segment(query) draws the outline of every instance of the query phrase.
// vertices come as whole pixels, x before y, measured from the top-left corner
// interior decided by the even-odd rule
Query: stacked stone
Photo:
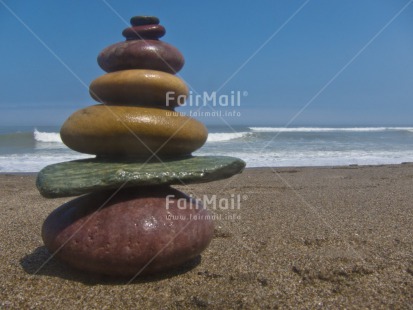
[[[74,161],[48,166],[39,173],[36,184],[44,197],[62,197],[87,194],[65,204],[51,213],[43,225],[42,236],[47,248],[57,257],[74,267],[86,271],[119,276],[129,276],[152,273],[177,266],[197,256],[208,246],[213,234],[213,223],[208,212],[201,203],[170,187],[171,184],[206,182],[229,177],[242,171],[246,164],[237,158],[218,156],[193,157],[191,153],[202,146],[207,138],[207,131],[204,125],[194,119],[172,112],[178,105],[177,99],[188,96],[188,89],[183,81],[174,75],[183,67],[184,58],[176,48],[158,39],[165,34],[165,28],[159,24],[159,19],[151,16],[136,16],[131,19],[132,27],[125,29],[122,34],[127,40],[107,47],[98,55],[98,64],[108,73],[92,81],[89,93],[99,104],[82,109],[71,115],[61,128],[61,136],[64,143],[75,151],[96,155],[93,159]]]
[[[177,106],[177,100],[166,101],[167,93],[171,92],[169,98],[180,98],[188,96],[188,89],[181,79],[173,75],[183,67],[184,59],[180,52],[174,47],[158,39],[165,34],[165,29],[159,24],[159,20],[155,17],[146,17],[138,16],[131,19],[132,27],[125,29],[123,33],[127,40],[110,46],[103,50],[98,57],[98,62],[102,69],[109,72],[93,81],[90,86],[90,94],[95,100],[104,104],[86,108],[75,113],[66,121],[61,130],[61,136],[64,143],[73,150],[81,152],[101,156],[118,157],[161,158],[186,156],[206,143],[207,131],[203,124],[193,119],[169,112]]]

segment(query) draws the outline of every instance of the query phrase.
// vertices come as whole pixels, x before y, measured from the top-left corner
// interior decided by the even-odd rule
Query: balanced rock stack
[[[60,163],[48,166],[38,173],[37,186],[42,195],[50,198],[84,195],[63,205],[52,212],[43,224],[42,235],[45,245],[52,254],[72,266],[85,271],[118,276],[133,276],[157,272],[175,267],[198,256],[208,245],[213,236],[213,224],[210,214],[201,203],[174,189],[169,185],[207,182],[227,178],[242,171],[246,164],[241,159],[224,156],[192,156],[191,153],[201,147],[207,139],[207,131],[204,125],[194,119],[172,112],[178,105],[177,101],[167,101],[167,93],[172,92],[176,98],[188,95],[188,89],[183,81],[174,75],[183,67],[184,58],[176,48],[158,39],[165,34],[165,28],[159,25],[159,19],[151,16],[136,16],[131,19],[132,27],[125,29],[122,34],[127,40],[107,47],[98,55],[98,64],[108,73],[94,80],[90,86],[90,94],[99,104],[79,110],[69,117],[61,128],[61,136],[64,143],[75,151],[96,155],[95,158]]]

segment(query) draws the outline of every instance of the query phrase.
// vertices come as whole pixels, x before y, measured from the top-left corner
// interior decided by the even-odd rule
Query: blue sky
[[[179,75],[197,92],[211,92],[220,88],[220,94],[228,94],[232,91],[248,91],[248,96],[242,97],[241,106],[236,108],[241,117],[225,117],[225,122],[218,118],[202,118],[203,122],[221,124],[272,125],[277,126],[318,125],[360,125],[413,125],[413,3],[409,4],[392,22],[388,24],[410,0],[360,0],[218,1],[124,1],[80,0],[62,1],[50,0],[38,1],[0,0],[0,52],[1,58],[0,81],[0,125],[60,125],[73,111],[95,103],[88,94],[87,87],[91,81],[104,73],[97,64],[96,57],[101,50],[109,45],[123,40],[121,33],[132,15],[154,15],[159,17],[162,25],[166,27],[166,34],[162,39],[178,48],[187,60]],[[39,38],[49,47],[49,51],[35,36]],[[31,28],[32,34],[18,19]],[[224,112],[233,109],[217,108]]]

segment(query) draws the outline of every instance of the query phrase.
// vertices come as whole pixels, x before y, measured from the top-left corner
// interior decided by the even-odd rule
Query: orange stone
[[[198,121],[192,118],[183,116],[176,112],[163,109],[99,104],[79,110],[70,116],[63,125],[60,132],[62,140],[68,147],[78,152],[111,157],[137,157],[147,159],[154,153],[161,158],[181,157],[190,154],[199,148],[205,143],[208,133],[206,127]]]
[[[173,108],[179,103],[183,104],[188,94],[188,89],[184,82],[179,78],[169,73],[153,70],[148,70],[136,69],[134,70],[124,70],[106,74],[99,77],[92,82],[89,89],[92,98],[99,102],[105,103],[140,106],[160,106]]]

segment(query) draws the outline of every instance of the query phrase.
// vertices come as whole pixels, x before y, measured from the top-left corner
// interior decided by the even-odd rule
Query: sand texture
[[[211,210],[216,214],[214,239],[201,256],[179,269],[161,275],[136,279],[128,285],[129,279],[119,279],[90,275],[74,270],[52,258],[44,247],[40,233],[43,221],[51,211],[71,198],[48,199],[41,197],[35,186],[35,175],[0,175],[0,274],[0,308],[27,309],[125,309],[184,309],[188,308],[225,309],[328,308],[413,309],[413,164],[359,167],[247,169],[244,173],[225,180],[200,185],[176,186],[180,190],[198,197],[217,195],[218,199],[236,199],[240,195],[240,208]]]

